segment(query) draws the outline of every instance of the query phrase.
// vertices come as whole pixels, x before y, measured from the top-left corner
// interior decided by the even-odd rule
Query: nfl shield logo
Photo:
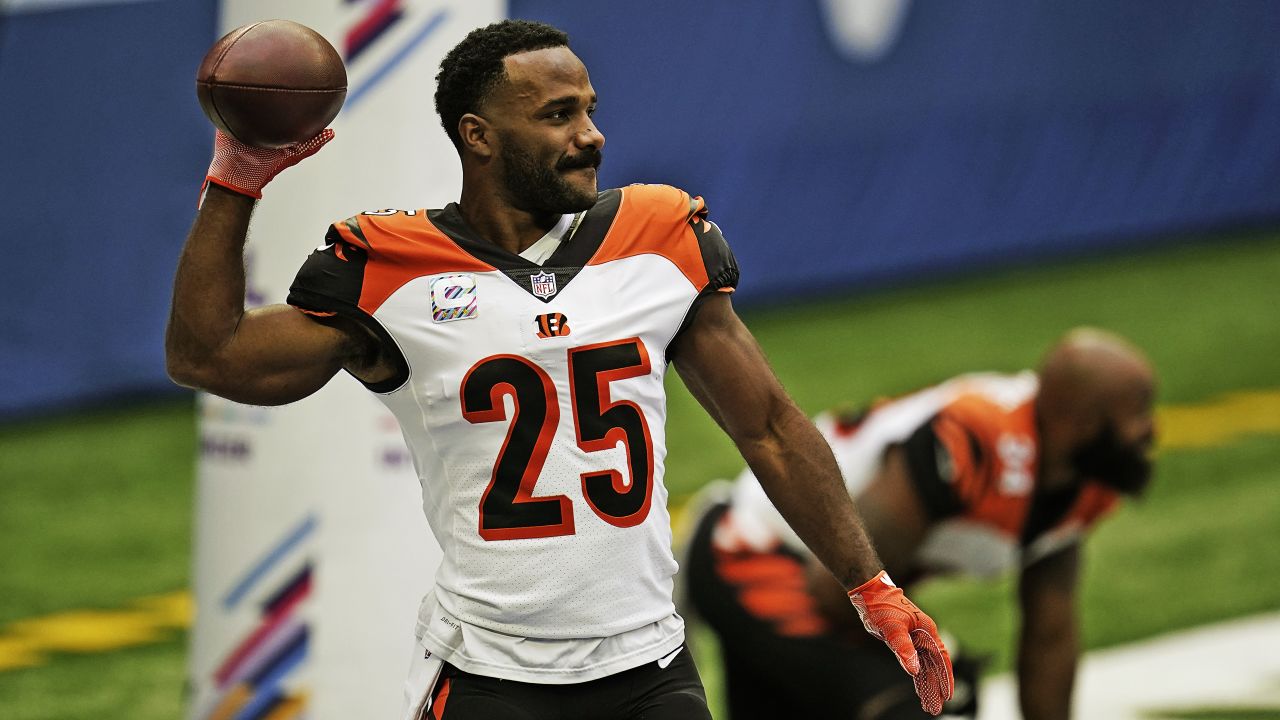
[[[532,293],[539,298],[549,298],[557,294],[556,275],[544,271],[530,276]]]

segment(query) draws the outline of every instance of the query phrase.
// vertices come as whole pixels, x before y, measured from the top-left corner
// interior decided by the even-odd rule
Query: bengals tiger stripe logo
[[[549,313],[540,315],[535,318],[535,324],[537,328],[537,335],[539,338],[562,337],[570,334],[570,329],[567,317],[560,313]]]

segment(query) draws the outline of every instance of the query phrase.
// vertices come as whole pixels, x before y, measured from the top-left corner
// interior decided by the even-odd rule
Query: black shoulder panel
[[[386,393],[398,389],[409,377],[409,365],[399,347],[385,327],[358,306],[369,256],[364,248],[348,242],[340,236],[336,228],[331,227],[326,235],[327,246],[313,251],[306,260],[293,281],[286,302],[308,314],[316,322],[332,324],[334,316],[353,321],[365,328],[378,339],[381,351],[397,366],[397,372],[388,380],[373,385],[355,378],[373,392]]]
[[[331,226],[326,235],[326,247],[316,249],[308,257],[293,280],[287,302],[303,309],[320,312],[334,312],[335,308],[312,305],[328,305],[335,301],[347,306],[356,306],[360,299],[368,256],[365,248],[349,243]]]
[[[718,226],[708,219],[708,208],[699,196],[690,199],[687,221],[694,236],[697,240],[701,257],[709,279],[707,284],[695,299],[672,340],[668,345],[668,353],[675,352],[678,345],[677,341],[692,323],[702,305],[712,293],[736,289],[741,275],[735,258]]]
[[[963,509],[963,505],[955,493],[949,477],[951,470],[950,454],[945,446],[936,436],[932,419],[920,427],[902,444],[909,474],[930,520],[938,520],[959,514]]]
[[[706,218],[707,211],[705,206],[689,218],[689,223],[698,242],[703,261],[710,282],[704,290],[714,291],[726,288],[736,288],[740,277],[739,269],[735,258],[718,226]]]

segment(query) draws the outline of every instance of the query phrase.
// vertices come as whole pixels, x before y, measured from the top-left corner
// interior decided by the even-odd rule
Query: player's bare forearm
[[[738,445],[774,505],[811,550],[831,571],[846,590],[857,587],[881,570],[881,564],[855,510],[829,446],[807,417],[786,397],[775,400],[776,407],[763,436],[749,437]]]
[[[855,506],[862,524],[887,572],[898,581],[913,577],[917,570],[913,561],[929,526],[929,520],[916,494],[902,447],[895,445],[886,450],[879,468],[868,485],[855,500]],[[846,588],[841,588],[825,569],[813,567],[818,563],[810,563],[809,588],[820,609],[834,627],[864,633],[856,614],[851,612]]]
[[[255,201],[249,197],[228,191],[210,183],[180,256],[166,336],[166,357],[169,374],[179,384],[198,386],[202,385],[200,369],[229,342],[244,312],[245,277],[243,250]]]
[[[787,395],[767,363],[761,349],[733,311],[727,295],[708,298],[676,348],[675,366],[690,390],[735,443],[775,506],[804,542],[847,589],[856,587],[880,571],[880,564],[849,497],[829,446],[808,418]]]
[[[279,306],[248,312],[244,310],[245,278],[243,251],[254,203],[253,199],[210,184],[180,257],[166,336],[166,361],[169,374],[179,384],[208,391],[241,402],[266,405],[281,404],[302,398],[321,387],[341,366],[342,332],[309,321],[292,308]]]
[[[1078,549],[1073,547],[1046,558],[1024,570],[1019,584],[1019,598],[1022,611],[1022,620],[1017,663],[1019,686],[1019,701],[1023,717],[1027,720],[1067,720],[1071,714],[1070,708],[1078,655],[1078,632],[1074,598],[1074,591],[1078,567]]]

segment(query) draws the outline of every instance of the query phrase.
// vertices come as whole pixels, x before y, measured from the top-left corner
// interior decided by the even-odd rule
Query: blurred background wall
[[[135,2],[11,2],[0,19],[0,211],[14,222],[5,237],[0,301],[7,309],[0,320],[0,418],[130,392],[169,389],[163,372],[162,337],[177,251],[191,220],[199,184],[211,150],[210,133],[194,97],[194,70],[213,37],[217,4],[209,0],[158,0]]]
[[[705,196],[743,265],[742,303],[765,305],[806,294],[846,291],[950,273],[1098,252],[1280,218],[1280,4],[1258,0],[1219,3],[1173,0],[1158,5],[1100,0],[956,3],[903,0],[812,0],[765,3],[659,0],[643,3],[511,0],[508,15],[547,20],[569,31],[601,97],[598,121],[609,139],[602,183],[667,182]],[[0,295],[0,419],[127,393],[172,390],[163,372],[161,343],[172,273],[209,153],[211,135],[192,92],[195,67],[217,34],[215,0],[8,0],[0,23],[0,211],[9,222]],[[423,117],[423,133],[440,133],[434,117]],[[335,219],[361,208],[332,208]]]

